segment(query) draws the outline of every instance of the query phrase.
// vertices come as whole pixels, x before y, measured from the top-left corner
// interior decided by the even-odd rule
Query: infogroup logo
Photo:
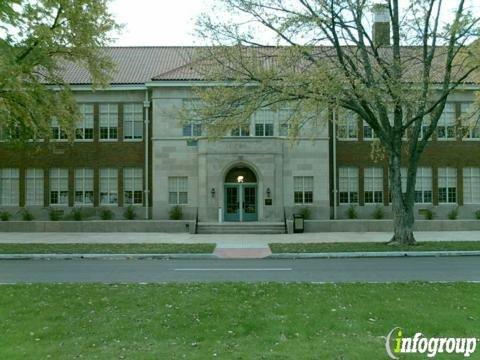
[[[475,352],[477,344],[480,340],[476,338],[449,338],[437,337],[427,338],[420,332],[416,332],[413,337],[404,337],[403,331],[400,327],[396,327],[390,331],[386,337],[386,341],[385,345],[388,356],[392,359],[396,360],[400,359],[400,354],[411,354],[415,353],[420,354],[426,354],[428,358],[434,358],[438,353],[457,354],[463,354],[463,356],[467,358]]]

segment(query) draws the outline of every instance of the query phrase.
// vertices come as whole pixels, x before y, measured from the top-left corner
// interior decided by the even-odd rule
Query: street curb
[[[218,257],[211,253],[201,253],[197,254],[187,253],[173,253],[171,254],[0,254],[0,260],[67,260],[82,259],[113,260],[125,260],[160,259],[158,260],[167,259],[189,259],[193,260],[198,259],[217,259]]]
[[[387,252],[346,252],[314,253],[275,253],[267,257],[270,259],[294,259],[317,258],[367,258],[390,257],[437,257],[460,256],[480,256],[480,251],[391,251]]]

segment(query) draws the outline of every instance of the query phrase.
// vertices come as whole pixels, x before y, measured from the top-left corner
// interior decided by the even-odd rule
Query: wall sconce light
[[[215,192],[216,194],[215,188],[212,188],[211,191],[211,195],[213,199],[215,196]]]
[[[270,188],[267,188],[266,192],[267,198],[270,198],[271,194],[271,192]]]

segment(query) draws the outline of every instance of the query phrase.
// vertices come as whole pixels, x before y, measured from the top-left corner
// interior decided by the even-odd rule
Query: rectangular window
[[[231,136],[234,137],[245,137],[250,136],[250,129],[249,125],[245,125],[245,126],[238,127],[231,130]]]
[[[15,168],[4,168],[0,170],[0,205],[15,206],[19,206],[19,169]]]
[[[123,122],[124,126],[123,130],[124,134],[124,139],[131,140],[139,140],[143,138],[143,104],[139,103],[128,103],[124,104],[123,111]]]
[[[294,176],[294,204],[308,204],[313,203],[313,176]]]
[[[51,123],[51,134],[52,140],[65,140],[67,139],[67,135],[64,129],[62,129],[57,119],[56,118],[52,118]]]
[[[52,168],[49,172],[50,194],[50,205],[63,205],[68,206],[68,169],[62,168]]]
[[[125,168],[123,172],[124,182],[124,203],[134,205],[143,205],[143,168]]]
[[[93,140],[94,115],[93,104],[79,104],[79,108],[81,116],[81,118],[76,127],[75,136],[77,140]]]
[[[25,184],[26,188],[26,205],[37,206],[43,206],[44,202],[44,174],[43,169],[30,168],[26,170],[26,180]]]
[[[371,140],[377,137],[373,129],[364,121],[363,124],[363,136],[364,140]]]
[[[356,114],[350,111],[346,111],[339,114],[337,125],[337,137],[340,139],[358,139],[358,122]]]
[[[201,136],[202,132],[202,130],[201,123],[195,122],[191,122],[187,124],[184,124],[183,128],[182,135],[186,137],[194,137]]]
[[[383,203],[383,168],[377,167],[369,167],[364,169],[364,196],[365,204]]]
[[[99,109],[99,115],[100,137],[101,140],[116,140],[118,136],[118,104],[100,104]]]
[[[480,168],[476,167],[469,167],[463,169],[463,184],[464,204],[480,204]]]
[[[449,167],[442,167],[438,169],[438,189],[439,203],[457,203],[457,169]]]
[[[76,168],[75,171],[75,205],[93,205],[93,180],[93,169],[89,168]]]
[[[290,131],[292,124],[294,121],[294,114],[295,116],[293,109],[289,108],[283,108],[278,111],[278,116],[277,114],[279,126],[279,135],[282,136],[289,136]]]
[[[444,110],[441,115],[438,122],[437,129],[437,138],[440,140],[453,139],[456,137],[455,124],[456,115],[455,110],[455,103],[446,103]]]
[[[259,136],[270,137],[274,135],[274,112],[270,110],[265,109],[261,109],[256,112],[253,117],[254,121],[255,129],[255,136]]]
[[[418,167],[417,169],[415,189],[415,203],[432,203],[432,169],[429,167]]]
[[[358,167],[339,167],[339,200],[340,204],[358,204]]]
[[[461,106],[462,120],[462,124],[465,128],[466,134],[466,139],[480,139],[480,115],[479,111],[472,111],[473,106],[472,103],[462,103]]]
[[[427,132],[430,125],[430,120],[429,116],[425,116],[424,118],[423,116],[422,122],[419,133],[418,137],[419,139],[423,139],[424,136]]]
[[[169,177],[168,180],[169,204],[188,204],[188,177]]]
[[[100,204],[102,205],[117,205],[118,201],[118,170],[114,168],[100,168],[99,173],[99,178]]]

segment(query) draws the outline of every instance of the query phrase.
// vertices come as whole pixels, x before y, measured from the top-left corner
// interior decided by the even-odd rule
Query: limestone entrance
[[[257,190],[257,179],[253,171],[246,167],[242,167],[238,166],[231,169],[227,174],[225,178],[224,191],[224,221],[255,221],[258,219]]]

